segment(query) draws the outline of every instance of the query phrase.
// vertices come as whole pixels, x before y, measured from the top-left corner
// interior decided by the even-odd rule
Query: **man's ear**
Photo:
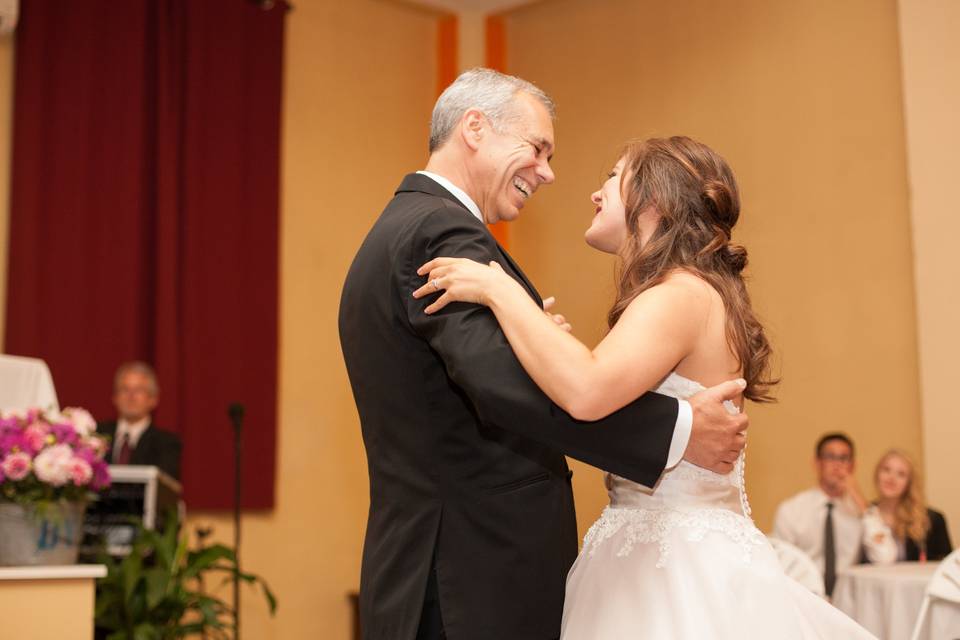
[[[480,110],[476,108],[470,108],[463,115],[460,122],[460,134],[467,147],[475,151],[478,149],[483,138],[487,134],[488,128],[488,124],[486,118]]]

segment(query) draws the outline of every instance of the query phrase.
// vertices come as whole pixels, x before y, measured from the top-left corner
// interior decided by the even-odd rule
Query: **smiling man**
[[[360,608],[363,637],[368,640],[458,639],[554,639],[559,636],[566,575],[577,553],[577,530],[566,454],[652,488],[664,469],[685,458],[703,466],[723,471],[740,451],[746,419],[728,415],[719,392],[709,390],[685,402],[650,392],[602,421],[579,423],[550,402],[523,371],[492,314],[486,307],[455,302],[433,316],[423,313],[430,299],[414,299],[411,293],[425,284],[416,269],[435,256],[451,256],[498,262],[542,305],[539,294],[509,255],[497,244],[484,223],[514,220],[539,187],[553,183],[554,105],[548,96],[529,82],[482,68],[462,74],[438,99],[432,116],[427,169],[406,176],[360,247],[344,284],[339,317],[341,344],[359,413],[370,474],[370,506],[361,575]]]

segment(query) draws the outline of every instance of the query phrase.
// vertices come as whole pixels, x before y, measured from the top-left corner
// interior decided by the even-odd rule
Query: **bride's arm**
[[[599,419],[621,408],[655,386],[691,351],[701,330],[708,302],[705,290],[684,278],[673,278],[640,294],[626,309],[616,325],[595,349],[591,350],[548,318],[521,286],[494,263],[488,266],[464,259],[438,258],[421,267],[418,273],[429,274],[427,284],[413,293],[417,298],[437,292],[434,282],[445,292],[425,310],[432,313],[455,301],[481,303],[491,308],[523,367],[540,388],[558,405],[575,418],[590,421]]]

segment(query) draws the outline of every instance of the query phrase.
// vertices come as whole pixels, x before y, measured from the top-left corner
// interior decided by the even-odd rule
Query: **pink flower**
[[[107,450],[107,442],[105,438],[96,435],[92,435],[85,439],[85,445],[93,452],[96,457],[103,457]]]
[[[11,480],[16,481],[22,480],[30,473],[31,467],[31,459],[29,455],[22,452],[9,454],[3,461],[2,470],[4,475]]]
[[[75,457],[70,460],[68,466],[70,478],[74,485],[79,486],[83,486],[89,483],[93,476],[93,471],[89,463],[80,457]]]
[[[56,444],[45,449],[37,455],[34,461],[34,472],[40,481],[56,486],[64,486],[70,479],[70,463],[74,456],[71,447],[65,444]]]
[[[35,423],[26,428],[23,434],[27,444],[34,453],[39,452],[45,446],[47,437],[49,431],[45,424]]]
[[[89,412],[84,409],[76,407],[67,407],[62,412],[62,416],[68,420],[74,427],[76,431],[81,437],[85,437],[95,432],[96,428],[96,421]]]

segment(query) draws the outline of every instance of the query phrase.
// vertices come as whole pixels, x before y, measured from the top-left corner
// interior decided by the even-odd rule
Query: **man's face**
[[[157,397],[153,389],[149,377],[139,372],[133,371],[128,371],[121,376],[114,391],[113,402],[120,418],[133,422],[141,419],[150,414],[157,404]]]
[[[548,184],[554,182],[554,175],[549,163],[554,147],[554,134],[552,121],[548,111],[540,101],[524,92],[514,98],[515,116],[506,123],[502,132],[497,132],[487,128],[478,147],[474,170],[477,177],[477,203],[489,224],[516,219],[525,203],[542,184]]]
[[[847,478],[853,471],[854,465],[852,451],[849,445],[841,440],[830,440],[823,444],[815,462],[820,485],[829,495],[840,495],[845,493]]]

